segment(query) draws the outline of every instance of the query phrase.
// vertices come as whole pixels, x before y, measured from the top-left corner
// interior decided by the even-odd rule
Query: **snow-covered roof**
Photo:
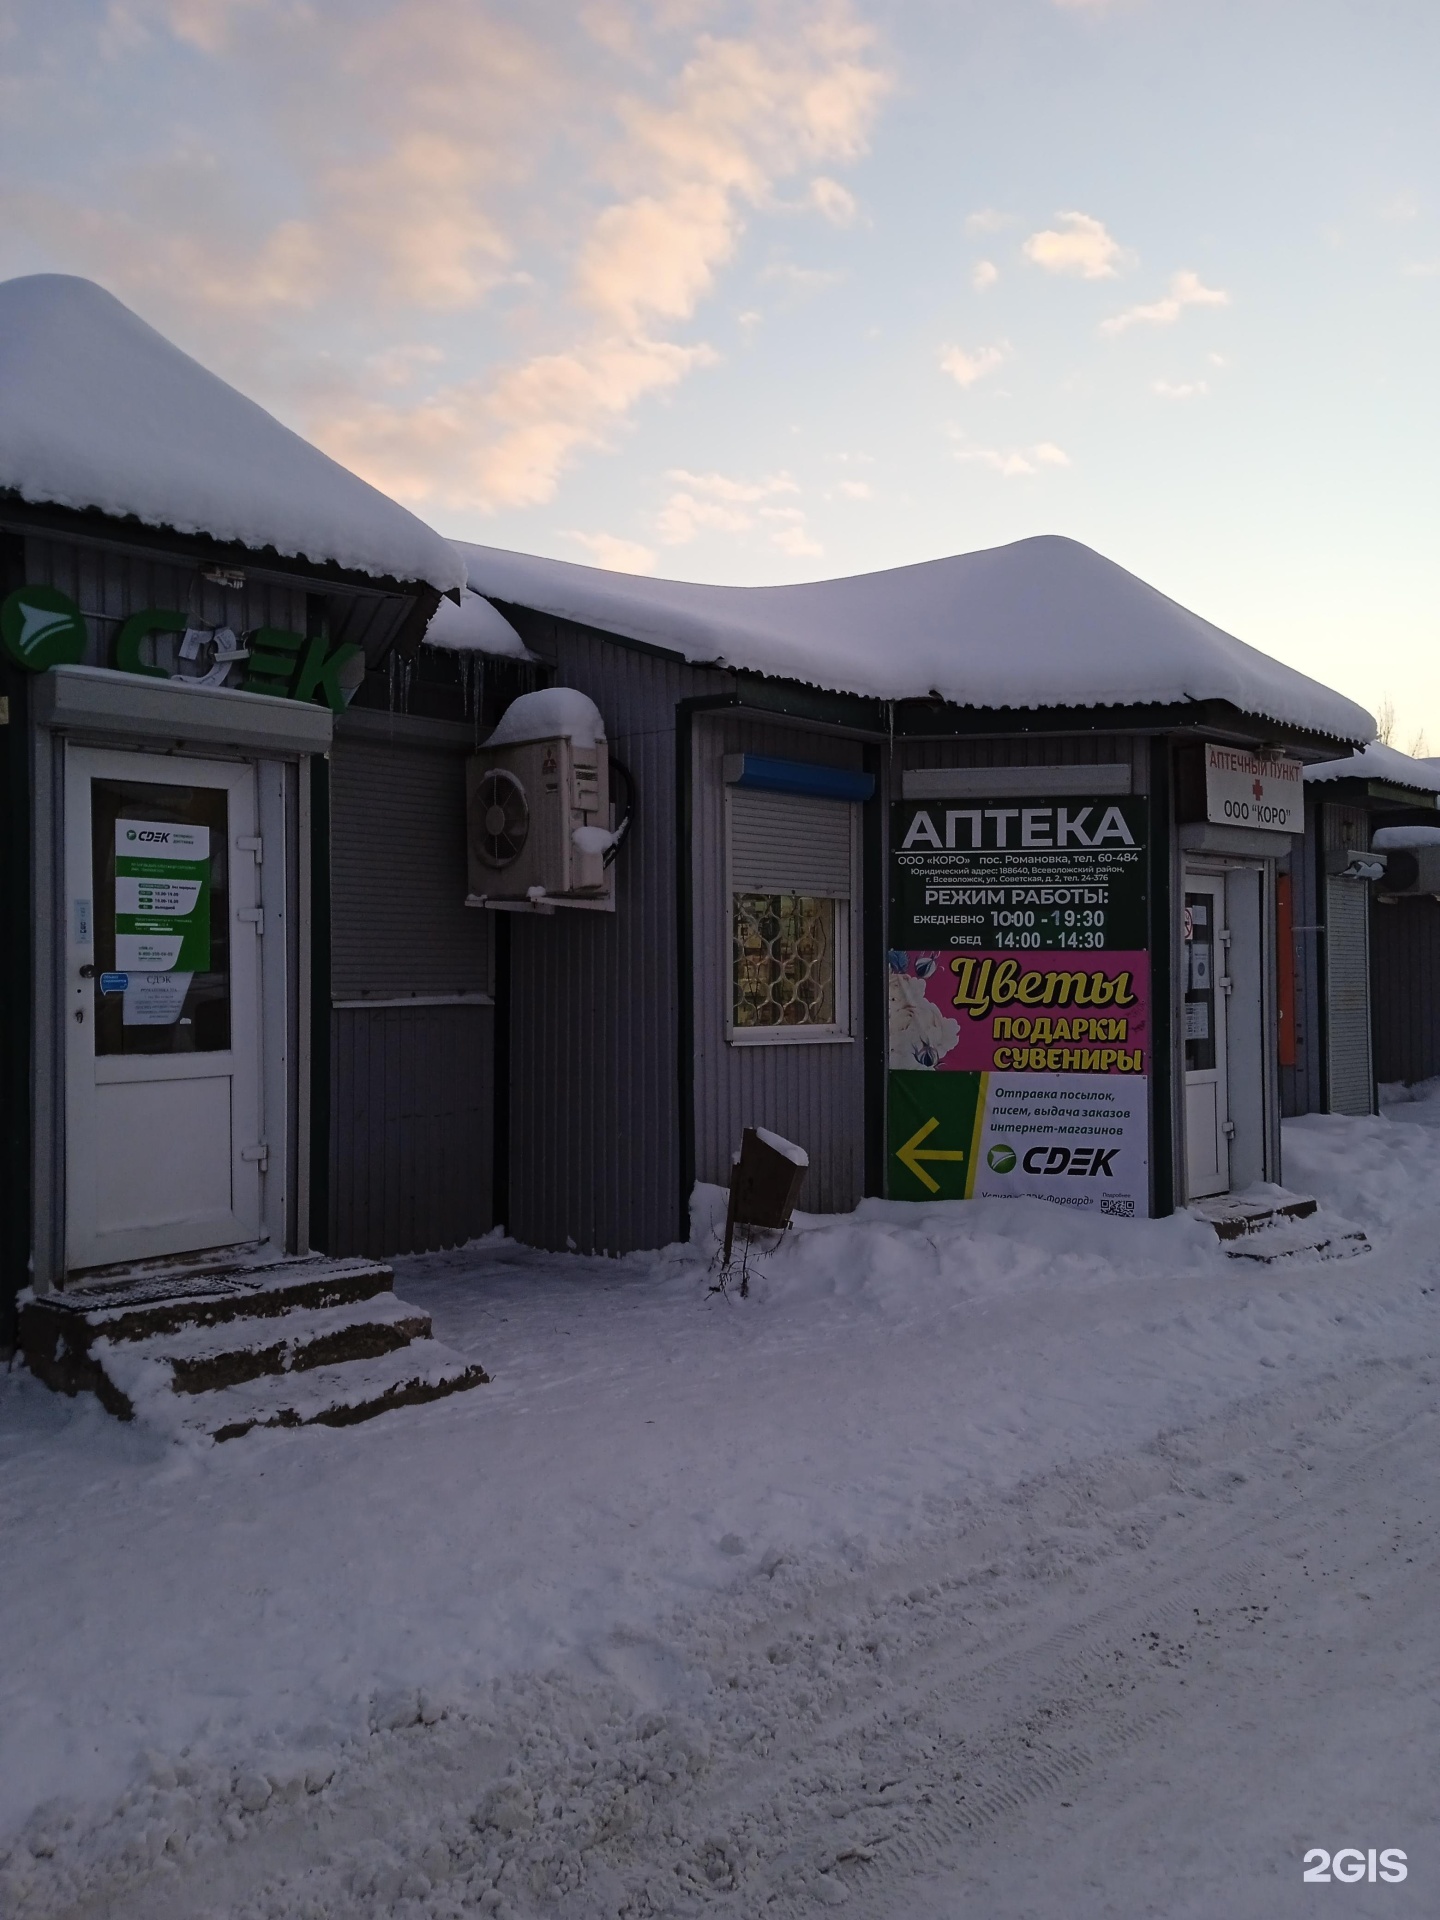
[[[1375,780],[1432,794],[1440,793],[1440,763],[1412,757],[1377,740],[1372,740],[1358,752],[1345,758],[1329,761],[1306,767],[1304,777],[1307,782],[1322,783],[1345,779]]]
[[[959,704],[995,708],[1080,707],[1218,700],[1256,716],[1348,741],[1363,741],[1375,732],[1372,716],[1340,694],[1230,636],[1086,546],[1059,536],[1040,536],[1000,547],[851,578],[773,587],[714,586],[653,579],[461,543],[472,584],[483,594],[664,647],[689,660],[789,678],[828,689],[884,698],[941,697]]]
[[[141,522],[380,576],[423,582],[447,592],[464,584],[465,564],[453,545],[412,514],[314,447],[179,349],[96,284],[70,275],[37,275],[0,282],[0,485],[28,501],[137,517]]]
[[[467,588],[458,603],[443,597],[427,627],[424,639],[426,644],[450,651],[474,652],[523,660],[534,658],[515,629],[489,600]]]

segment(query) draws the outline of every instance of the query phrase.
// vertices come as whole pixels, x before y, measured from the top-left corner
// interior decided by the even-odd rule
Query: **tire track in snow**
[[[1060,1471],[983,1504],[968,1524],[894,1564],[860,1569],[848,1582],[781,1567],[668,1634],[617,1636],[610,1677],[560,1675],[516,1685],[487,1724],[466,1716],[387,1734],[315,1801],[222,1818],[237,1836],[153,1869],[146,1854],[71,1889],[37,1887],[27,1912],[126,1920],[187,1920],[215,1905],[231,1920],[351,1914],[636,1915],[709,1911],[800,1916],[843,1901],[857,1917],[894,1913],[897,1886],[1163,1733],[1179,1714],[1186,1660],[1220,1657],[1254,1631],[1256,1592],[1278,1593],[1316,1521],[1384,1456],[1397,1468],[1421,1449],[1435,1412],[1423,1366],[1372,1361],[1340,1378],[1287,1390],[1119,1459]],[[1426,1483],[1429,1446],[1410,1484]]]

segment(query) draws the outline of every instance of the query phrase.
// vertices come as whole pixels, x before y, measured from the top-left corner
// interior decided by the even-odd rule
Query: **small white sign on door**
[[[1209,744],[1205,748],[1207,818],[1210,822],[1296,835],[1304,831],[1303,774],[1301,762],[1278,755],[1263,755],[1238,748]]]
[[[191,972],[139,972],[129,979],[123,991],[122,1026],[172,1026],[179,1020],[193,976]]]

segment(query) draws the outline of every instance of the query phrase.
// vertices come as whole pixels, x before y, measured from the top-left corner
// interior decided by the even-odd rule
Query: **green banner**
[[[115,825],[116,969],[125,972],[207,972],[211,963],[211,869],[208,827],[120,818]]]
[[[889,1074],[889,1197],[902,1200],[957,1200],[972,1197],[976,1174],[975,1160],[983,1117],[986,1075],[978,1072],[926,1073],[896,1071]]]

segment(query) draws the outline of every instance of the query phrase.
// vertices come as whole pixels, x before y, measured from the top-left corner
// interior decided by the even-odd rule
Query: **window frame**
[[[735,786],[726,782],[723,795],[724,867],[723,924],[726,946],[724,1027],[726,1044],[735,1048],[855,1044],[856,1001],[852,958],[854,914],[859,877],[859,805],[852,801],[824,799],[820,804],[846,808],[848,830],[848,890],[844,897],[827,891],[815,892],[797,884],[778,888],[737,883],[734,870],[732,817]],[[835,1022],[824,1025],[797,1024],[739,1028],[735,1022],[735,901],[737,896],[762,897],[778,894],[799,898],[824,898],[834,902],[834,968]],[[758,798],[755,789],[749,789],[747,799]],[[785,797],[777,794],[765,794],[770,801]]]

